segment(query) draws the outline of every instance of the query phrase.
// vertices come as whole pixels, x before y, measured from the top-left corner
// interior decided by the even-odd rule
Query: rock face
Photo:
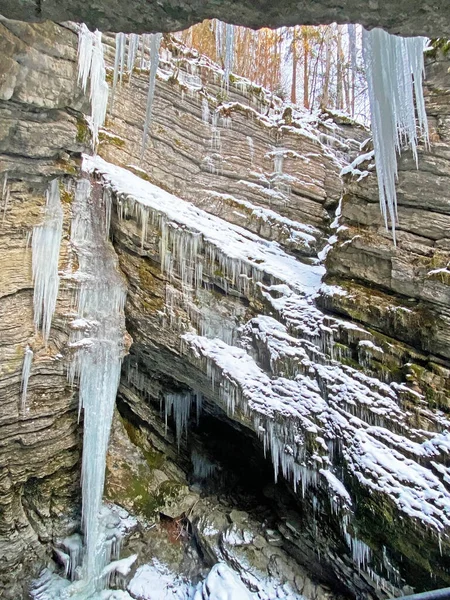
[[[50,23],[35,25],[2,20],[0,24],[0,43],[2,55],[0,82],[0,154],[2,223],[0,233],[2,272],[0,281],[1,347],[0,400],[2,408],[0,419],[0,554],[1,558],[0,595],[4,598],[19,598],[28,579],[45,558],[45,544],[74,527],[79,503],[79,470],[80,434],[77,418],[76,394],[68,385],[60,352],[68,340],[66,315],[70,308],[70,296],[66,285],[62,282],[49,342],[45,345],[33,322],[33,286],[31,276],[31,238],[33,227],[42,223],[46,191],[49,180],[76,172],[79,163],[71,158],[72,153],[79,154],[84,146],[79,140],[79,126],[73,111],[82,107],[82,99],[76,86],[76,35],[66,28]],[[70,204],[64,204],[64,238],[60,253],[60,269],[64,270],[72,256],[67,244]],[[26,398],[21,395],[21,374],[27,345],[34,353]]]
[[[276,491],[279,521],[275,527],[284,547],[320,579],[355,596],[387,596],[403,590],[428,588],[448,582],[448,572],[440,554],[436,531],[447,528],[449,491],[446,482],[447,407],[449,363],[445,348],[447,331],[438,324],[447,318],[446,249],[446,199],[435,182],[432,194],[427,173],[440,166],[445,173],[445,144],[442,140],[414,173],[404,157],[399,189],[400,221],[397,249],[381,228],[373,173],[345,187],[340,220],[331,225],[339,193],[339,162],[349,158],[366,134],[356,130],[351,134],[328,122],[307,123],[298,116],[264,118],[253,113],[253,93],[245,95],[232,88],[225,104],[215,91],[214,68],[198,66],[194,57],[184,57],[177,71],[167,55],[158,80],[151,139],[143,159],[139,162],[144,104],[142,74],[136,73],[118,92],[99,152],[111,162],[127,167],[128,173],[98,160],[92,164],[107,189],[111,189],[118,214],[113,220],[114,239],[121,266],[130,283],[126,323],[134,340],[122,386],[121,405],[143,423],[153,421],[151,405],[165,401],[168,418],[173,406],[179,432],[183,432],[194,397],[201,396],[234,421],[263,439],[275,466],[296,489],[297,499],[294,508]],[[253,220],[257,217],[289,227],[289,235],[277,235],[282,248],[266,245],[273,233]],[[417,268],[417,247],[433,264],[430,285],[424,271]],[[441,96],[439,122],[444,127],[446,94],[429,95],[429,111]],[[319,290],[322,267],[317,264],[317,253],[327,254],[327,284]],[[428,205],[415,190],[422,174]],[[291,238],[303,235],[303,246],[292,246]],[[332,236],[325,252],[320,252],[338,225],[337,237]],[[203,212],[185,204],[180,197],[209,212]],[[302,259],[293,262],[283,247]],[[235,227],[245,225],[260,238]],[[220,213],[220,221],[207,213]],[[246,222],[241,213],[254,216]]]
[[[449,104],[448,63],[438,54],[430,66],[428,107],[433,129],[431,153],[423,154],[418,172],[407,155],[402,159],[399,186],[400,222],[396,249],[379,222],[375,178],[368,163],[366,177],[341,184],[340,168],[354,158],[368,132],[330,118],[288,112],[260,88],[235,80],[224,93],[216,68],[183,51],[167,37],[158,78],[151,133],[144,156],[140,159],[148,73],[135,68],[119,88],[105,129],[100,132],[99,157],[83,161],[113,206],[112,239],[128,285],[127,328],[134,341],[123,371],[108,463],[107,496],[146,518],[185,524],[211,564],[221,558],[233,565],[251,590],[260,590],[267,577],[311,598],[353,597],[374,598],[450,584],[447,560],[450,497],[447,468],[449,372],[448,218]],[[31,564],[36,571],[57,536],[78,529],[79,439],[76,394],[67,384],[64,372],[73,289],[71,280],[63,278],[48,347],[34,328],[32,310],[31,254],[26,234],[41,221],[48,181],[78,177],[88,131],[79,111],[86,109],[76,86],[76,34],[69,28],[49,23],[33,25],[3,20],[0,122],[1,219],[2,267],[0,305],[2,340],[0,482],[2,573],[2,597],[19,598]],[[72,197],[63,186],[64,236],[60,254],[60,272],[67,275],[78,261],[68,241]],[[28,345],[34,352],[26,400],[22,402],[19,382]],[[107,57],[112,58],[113,38],[108,37]],[[334,215],[343,191],[341,215]]]
[[[79,0],[24,0],[20,2],[13,0],[2,0],[0,8],[2,14],[8,18],[32,21],[51,20],[57,22],[71,21],[84,22],[92,29],[129,32],[177,31],[208,18],[218,18],[224,21],[255,28],[302,24],[347,23],[360,23],[368,27],[383,27],[391,32],[406,35],[426,35],[430,37],[446,36],[450,35],[450,14],[448,4],[445,0],[433,1],[414,1],[400,0],[394,4],[374,1],[368,3],[362,0],[347,0],[338,5],[331,0],[323,0],[314,3],[285,0],[279,6],[265,0],[255,2],[242,0],[238,3],[191,1],[150,2],[142,0],[133,0],[125,4],[119,0],[114,1],[100,0],[87,4]]]

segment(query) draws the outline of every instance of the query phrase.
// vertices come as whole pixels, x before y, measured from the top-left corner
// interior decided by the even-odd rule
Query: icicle
[[[32,248],[32,270],[34,285],[34,321],[37,328],[42,327],[42,332],[45,344],[48,340],[52,319],[54,314],[59,287],[58,265],[63,223],[63,212],[60,199],[59,183],[56,179],[51,182],[47,195],[47,201],[43,224],[35,227],[33,231]]]
[[[91,33],[86,26],[82,24],[79,31],[78,62],[78,78],[83,90],[86,91],[88,80],[90,80],[90,89],[92,129],[94,141],[94,146],[98,141],[98,131],[105,121],[108,101],[108,86],[106,82],[106,71],[103,52],[102,38],[102,34],[98,31]]]
[[[91,201],[91,186],[89,180],[82,180],[77,183],[73,208],[74,215],[72,225],[71,240],[77,251],[79,261],[80,287],[78,294],[77,318],[85,324],[84,328],[74,327],[69,344],[76,352],[69,366],[68,379],[73,382],[75,377],[79,378],[79,401],[84,413],[84,423],[82,469],[82,519],[86,551],[82,569],[83,580],[97,588],[105,583],[101,577],[102,571],[109,558],[105,545],[100,518],[100,513],[104,484],[106,456],[113,413],[120,376],[123,348],[123,310],[126,292],[124,284],[117,270],[116,257],[105,237],[105,226],[99,227],[99,223],[106,224],[108,219],[108,205]]]
[[[90,73],[92,56],[93,36],[85,24],[81,24],[79,31],[78,56],[78,79],[84,92],[86,92]]]
[[[205,97],[202,100],[202,119],[203,123],[208,124],[209,124],[210,113],[208,101]]]
[[[28,383],[30,375],[32,362],[33,358],[33,352],[31,348],[27,345],[25,351],[23,365],[22,369],[21,384],[21,410],[23,414],[25,412]]]
[[[233,25],[227,23],[225,27],[225,50],[224,71],[225,85],[228,91],[229,85],[230,74],[233,68],[234,60],[234,47],[235,29]]]
[[[193,475],[195,479],[199,480],[203,480],[211,477],[215,473],[217,469],[217,465],[213,463],[205,456],[201,454],[194,449],[191,454],[191,461],[193,468]]]
[[[112,90],[111,99],[111,105],[110,110],[112,113],[114,102],[115,94],[119,77],[121,81],[121,65],[123,68],[123,57],[124,33],[117,33],[115,39],[115,54],[114,69]]]
[[[395,227],[397,220],[397,201],[395,185],[397,178],[397,155],[405,144],[410,147],[417,162],[417,131],[415,115],[414,98],[416,102],[419,130],[428,145],[428,129],[422,87],[424,68],[423,52],[425,47],[426,38],[403,38],[389,34],[380,29],[374,29],[369,32],[363,29],[363,54],[368,88],[380,203],[381,209],[385,222],[386,228],[391,227],[395,244]]]
[[[136,59],[139,43],[139,34],[130,34],[128,46],[127,69],[130,75],[130,81]]]
[[[347,26],[349,41],[350,52],[351,58],[351,67],[355,74],[356,73],[357,67],[357,45],[356,28],[356,24],[348,24]]]
[[[145,120],[143,134],[141,155],[141,159],[143,158],[144,154],[149,130],[151,121],[152,112],[156,82],[156,77],[159,61],[159,50],[162,37],[161,33],[150,34],[150,62],[151,60],[150,68],[149,85]]]
[[[220,63],[222,56],[224,43],[223,43],[225,24],[219,20],[215,19],[215,33],[216,55],[216,60]]]
[[[187,436],[187,426],[189,421],[193,399],[192,395],[189,393],[169,394],[165,394],[165,426],[166,434],[167,436],[168,418],[172,414],[175,421],[175,429],[178,448],[180,447],[181,439],[184,431]],[[199,397],[196,395],[196,402],[199,403]]]

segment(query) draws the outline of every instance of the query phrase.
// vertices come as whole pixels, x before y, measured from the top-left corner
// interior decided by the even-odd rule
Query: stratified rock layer
[[[239,243],[227,224],[210,221],[210,235],[202,224],[208,217],[203,213],[187,212],[178,199],[98,162],[98,172],[113,191],[119,215],[114,222],[114,237],[120,263],[130,282],[127,323],[134,340],[129,377],[123,388],[157,401],[187,387],[218,404],[233,419],[256,432],[271,452],[274,465],[305,497],[298,502],[307,518],[283,532],[284,543],[313,569],[320,548],[322,574],[330,570],[353,594],[391,594],[400,589],[429,587],[437,572],[442,585],[449,578],[441,558],[437,531],[448,528],[447,449],[447,417],[435,407],[447,407],[449,368],[445,346],[446,330],[438,327],[448,308],[446,284],[440,281],[432,293],[404,275],[395,280],[399,267],[387,278],[381,254],[397,258],[409,273],[415,270],[413,246],[402,246],[404,230],[421,227],[421,238],[429,240],[429,257],[435,261],[448,242],[445,223],[437,206],[446,206],[445,194],[428,194],[429,206],[400,188],[400,206],[410,205],[410,212],[400,210],[399,247],[382,231],[373,174],[345,189],[341,218],[332,224],[331,233],[341,225],[327,247],[328,284],[321,288],[319,302],[326,310],[352,317],[360,324],[319,311],[313,294],[320,284],[321,267],[314,266],[316,253],[324,247],[339,193],[336,177],[340,162],[351,156],[360,134],[355,130],[353,143],[334,127],[322,136],[324,123],[306,123],[297,117],[297,127],[287,126],[283,119],[259,117],[252,112],[252,94],[243,94],[237,106],[234,87],[225,102],[214,93],[214,69],[196,67],[195,56],[184,62],[178,77],[171,74],[170,61],[160,70],[150,142],[143,160],[138,164],[144,101],[139,94],[142,74],[136,73],[117,93],[114,109],[101,145],[102,155],[161,187],[234,224],[243,225],[262,236],[257,243],[262,249],[270,234],[235,215],[250,205],[254,214],[274,209],[279,222],[286,218],[320,231],[309,253],[290,246],[288,238],[277,238],[280,244],[312,264],[297,263],[296,271],[289,271],[290,256],[281,257],[278,271],[271,266],[271,258],[255,250],[255,240],[246,232]],[[345,256],[364,234],[363,223],[347,238],[350,212],[367,186],[372,186],[370,212],[365,224],[377,223],[371,239],[378,256],[366,261],[362,250],[346,262]],[[344,309],[353,302],[353,287],[360,286],[362,317]],[[346,273],[367,262],[366,274],[352,282]],[[266,162],[278,154],[284,157],[282,181],[276,179],[280,167]],[[267,190],[286,199],[273,205],[266,204]],[[419,294],[427,295],[428,307],[414,311]],[[142,411],[125,391],[124,400],[143,419]],[[317,511],[328,516],[315,527]],[[201,120],[206,99],[210,118]],[[271,131],[278,132],[270,143],[266,137]],[[383,309],[391,321],[382,321]],[[426,545],[427,559],[419,552]],[[423,172],[409,172],[418,179]],[[214,112],[219,120],[211,125]],[[422,219],[431,212],[429,223]]]
[[[36,25],[2,20],[0,24],[0,45],[2,56],[0,68],[0,140],[1,202],[0,254],[1,258],[0,297],[0,402],[2,406],[0,420],[0,554],[1,558],[0,595],[4,598],[19,598],[23,587],[32,575],[45,560],[45,545],[56,537],[74,528],[78,512],[80,431],[77,421],[76,393],[68,386],[61,353],[68,339],[66,315],[70,309],[70,296],[64,282],[61,287],[49,342],[45,345],[33,322],[33,286],[31,278],[31,239],[33,227],[42,223],[48,182],[53,178],[76,172],[79,164],[71,159],[71,153],[79,153],[84,147],[79,138],[79,122],[72,111],[82,106],[82,98],[76,86],[76,34],[66,28],[50,23]],[[60,254],[60,270],[65,269],[71,257],[67,242],[70,217],[70,195],[65,194],[63,240]],[[22,367],[27,346],[34,352],[26,398],[23,403],[20,390]]]

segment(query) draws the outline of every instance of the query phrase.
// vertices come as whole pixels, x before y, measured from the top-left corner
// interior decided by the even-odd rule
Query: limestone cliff
[[[355,158],[368,134],[364,129],[327,115],[315,116],[289,110],[256,85],[235,78],[225,91],[217,68],[166,37],[158,77],[151,134],[144,156],[140,159],[148,71],[134,68],[118,89],[100,140],[98,159],[84,159],[97,195],[112,201],[112,240],[128,285],[127,328],[134,341],[123,371],[105,489],[111,499],[148,518],[182,519],[202,549],[207,564],[226,559],[252,590],[261,590],[268,576],[309,597],[377,597],[447,584],[448,478],[449,314],[448,271],[449,84],[446,61],[438,55],[430,65],[427,103],[433,131],[431,152],[422,153],[418,172],[407,154],[402,158],[399,185],[399,228],[397,249],[381,226],[371,157],[348,171],[343,185],[339,171]],[[48,560],[58,536],[79,528],[79,439],[76,394],[67,384],[64,368],[70,363],[68,315],[73,313],[74,283],[70,276],[77,259],[68,237],[72,196],[63,185],[64,235],[60,255],[61,289],[48,347],[34,330],[30,238],[32,228],[42,222],[47,184],[57,176],[63,184],[81,175],[81,153],[91,140],[81,113],[88,110],[76,84],[76,35],[71,28],[50,23],[32,25],[1,19],[0,136],[2,276],[0,302],[2,325],[0,505],[3,597],[20,598],[28,579]],[[27,345],[34,353],[26,400],[21,398],[21,374]],[[145,561],[150,536],[134,542]],[[105,36],[107,56],[112,61],[113,36]]]
[[[289,530],[279,524],[285,543],[312,571],[337,586],[337,578],[352,594],[385,594],[408,585],[428,587],[433,577],[449,581],[434,528],[446,527],[445,411],[448,395],[447,327],[448,287],[445,279],[448,237],[445,223],[448,200],[435,179],[432,189],[427,172],[447,176],[443,138],[422,161],[419,172],[404,157],[399,186],[400,220],[397,249],[383,229],[378,211],[375,177],[368,170],[359,181],[345,186],[340,215],[330,228],[339,195],[339,162],[349,158],[365,134],[354,128],[350,133],[331,123],[310,123],[281,114],[277,121],[253,114],[253,90],[243,95],[233,88],[223,99],[212,70],[183,55],[174,71],[172,60],[163,65],[157,89],[151,146],[138,164],[144,105],[140,73],[134,73],[118,94],[100,150],[102,156],[195,205],[270,239],[273,231],[259,225],[255,217],[291,228],[289,235],[274,238],[289,251],[304,257],[293,273],[287,256],[280,257],[279,271],[271,266],[271,257],[258,253],[243,233],[238,242],[250,250],[235,254],[235,230],[211,221],[211,227],[225,230],[229,248],[205,233],[203,212],[191,219],[176,198],[160,198],[151,185],[136,194],[138,183],[100,163],[97,172],[114,191],[120,217],[114,223],[114,238],[121,266],[129,279],[128,326],[133,338],[128,379],[123,382],[122,399],[143,422],[148,418],[136,398],[136,391],[153,401],[190,389],[219,405],[228,416],[255,431],[271,451],[274,462],[294,484],[300,482],[306,499],[297,499],[306,518]],[[316,304],[311,292],[321,275],[316,256],[337,227],[322,255],[328,254],[326,282]],[[409,520],[425,500],[427,516],[417,530]],[[202,263],[201,275],[189,274],[194,260]],[[418,245],[427,265],[417,270]],[[268,160],[283,156],[283,172]],[[316,510],[329,516],[317,527]],[[293,229],[305,247],[292,245]],[[351,495],[340,492],[336,474]],[[233,277],[233,263],[242,275],[244,281]],[[292,406],[303,396],[299,413]],[[426,202],[417,182],[427,188]],[[433,92],[429,95],[429,111],[432,116]],[[328,496],[341,508],[330,508]],[[337,319],[336,313],[356,320]],[[346,501],[353,507],[346,517]],[[426,559],[419,551],[426,545]]]

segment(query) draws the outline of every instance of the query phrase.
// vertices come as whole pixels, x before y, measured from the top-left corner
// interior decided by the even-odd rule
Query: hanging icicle
[[[82,519],[85,544],[85,553],[82,572],[86,585],[101,589],[105,582],[100,574],[109,560],[108,550],[103,543],[103,534],[100,519],[105,473],[106,456],[124,349],[123,344],[124,319],[123,315],[126,293],[125,285],[117,270],[117,258],[105,236],[108,225],[110,207],[108,202],[95,202],[91,200],[92,187],[88,179],[81,179],[77,184],[73,206],[71,241],[78,254],[80,287],[77,298],[77,319],[70,336],[70,345],[75,352],[69,367],[69,382],[79,379],[79,403],[84,415],[82,470]]]
[[[397,221],[397,201],[395,185],[397,178],[397,155],[405,145],[410,146],[417,164],[417,147],[418,141],[416,119],[417,112],[418,129],[428,145],[428,128],[422,86],[422,80],[424,73],[424,63],[423,54],[427,38],[404,38],[391,35],[380,29],[374,29],[369,32],[363,29],[363,54],[368,88],[380,203],[381,209],[387,228],[391,227],[395,244],[395,228]]]
[[[42,333],[45,343],[47,343],[50,331],[51,324],[56,305],[60,279],[58,273],[59,254],[62,234],[63,218],[63,212],[60,199],[59,183],[57,179],[51,182],[47,195],[47,200],[44,218],[44,222],[33,229],[32,248],[32,270],[34,286],[34,321],[37,328],[42,327]]]
[[[31,371],[31,367],[33,358],[33,350],[27,345],[25,351],[23,365],[22,369],[21,384],[21,412],[24,413],[25,412],[27,393],[29,379]]]
[[[130,81],[136,59],[139,43],[140,36],[137,34],[130,34],[128,44],[127,66],[127,70],[130,75]]]
[[[227,91],[229,88],[229,84],[230,74],[233,68],[234,60],[234,49],[235,29],[233,25],[227,23],[225,27],[225,51],[224,68],[224,72],[225,86]]]
[[[114,68],[112,89],[111,98],[110,111],[112,112],[114,104],[115,94],[118,82],[122,80],[124,63],[125,45],[125,34],[121,33],[117,33],[115,39],[115,55]]]
[[[150,34],[150,66],[149,87],[148,92],[146,112],[142,142],[141,159],[143,158],[150,126],[152,113],[153,104],[156,82],[156,77],[159,61],[159,50],[162,37],[161,33]]]
[[[98,30],[94,33],[90,32],[86,25],[81,24],[79,31],[78,62],[78,79],[83,90],[86,91],[88,82],[90,80],[91,121],[94,143],[95,146],[98,141],[98,130],[105,122],[108,100],[108,86],[106,80],[106,71],[103,52],[102,35]]]

